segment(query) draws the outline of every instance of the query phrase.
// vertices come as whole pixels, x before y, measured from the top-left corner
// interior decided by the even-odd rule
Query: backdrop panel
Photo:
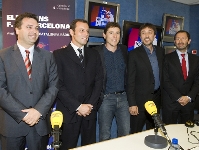
[[[69,25],[71,21],[75,18],[75,1],[73,0],[33,0],[35,1],[29,0],[3,0],[2,7],[2,21],[3,27],[2,25],[3,33],[3,46],[4,48],[12,45],[16,43],[16,39],[13,28],[15,19],[17,15],[22,13],[27,12],[35,13],[39,18],[40,36],[39,41],[37,46],[44,49],[52,51],[59,48],[64,45],[68,44],[70,42],[69,29]]]

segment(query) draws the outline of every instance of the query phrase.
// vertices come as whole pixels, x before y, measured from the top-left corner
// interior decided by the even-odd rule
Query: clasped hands
[[[28,108],[30,109],[25,109],[20,111],[27,113],[23,119],[22,120],[27,124],[30,126],[33,126],[39,122],[39,119],[41,115],[40,112],[33,108]]]
[[[178,100],[179,103],[183,106],[185,106],[189,101],[190,103],[190,98],[187,96],[181,96]]]
[[[82,116],[86,117],[86,116],[90,115],[91,112],[93,108],[93,105],[89,104],[81,104],[80,108],[78,109],[76,113],[80,116]]]

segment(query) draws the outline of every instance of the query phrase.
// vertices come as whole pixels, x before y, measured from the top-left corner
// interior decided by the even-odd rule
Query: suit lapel
[[[84,47],[84,58],[83,65],[84,67],[87,66],[89,55],[88,51],[86,47]]]
[[[176,71],[178,71],[180,75],[181,79],[182,77],[184,81],[183,72],[182,74],[182,69],[181,65],[177,52],[175,52],[177,51],[173,52],[173,55],[172,60],[174,65],[175,63],[176,67]]]
[[[26,82],[31,89],[31,87],[30,80],[29,80],[27,72],[24,61],[23,62],[23,58],[19,49],[17,45],[15,44],[14,48],[14,52],[13,50],[11,54],[13,58],[13,59],[16,63],[17,67],[18,65],[19,70],[21,73]]]
[[[140,47],[139,54],[140,52],[140,57],[145,64],[146,64],[147,68],[152,75],[153,73],[150,61],[144,48],[143,45]]]
[[[191,59],[192,55],[188,53],[189,69],[188,76],[187,78],[188,78],[190,73],[191,75],[195,67],[194,62],[195,64],[194,60],[196,60],[192,58]]]
[[[159,72],[162,72],[162,61],[163,57],[162,59],[162,54],[160,50],[159,51],[157,47],[155,47],[156,49],[156,55],[158,63],[159,68]]]
[[[69,54],[69,58],[73,60],[73,61],[81,66],[82,66],[81,62],[80,62],[79,58],[75,52],[72,46],[71,45],[70,43],[66,49],[67,49],[66,52],[68,56]],[[83,62],[84,64],[84,59]],[[85,57],[84,58],[85,60]]]
[[[31,77],[33,82],[35,81],[38,76],[38,72],[40,69],[40,65],[41,67],[40,62],[42,61],[46,61],[42,59],[44,58],[43,57],[40,52],[41,50],[36,47],[35,47],[33,56],[32,69]]]

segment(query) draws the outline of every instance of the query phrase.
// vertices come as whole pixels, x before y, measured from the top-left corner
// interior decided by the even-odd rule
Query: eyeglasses
[[[188,39],[183,37],[181,38],[177,38],[174,40],[179,41],[181,41],[179,40],[183,41]]]

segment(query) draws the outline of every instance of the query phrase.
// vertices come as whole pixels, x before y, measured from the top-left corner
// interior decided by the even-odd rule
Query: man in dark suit
[[[177,49],[173,52],[165,56],[164,66],[163,71],[163,81],[164,79],[163,86],[163,119],[164,123],[169,124],[180,123],[184,123],[189,120],[193,120],[194,102],[195,98],[198,93],[199,89],[199,60],[198,56],[188,53],[187,54],[187,49],[191,41],[190,36],[190,34],[186,31],[180,30],[175,34],[174,38],[174,42]]]
[[[107,43],[101,45],[94,48],[99,52],[103,66],[104,74],[104,78],[102,96],[103,101],[101,106],[99,110],[98,120],[99,124],[99,141],[107,140],[111,138],[111,127],[114,116],[116,118],[117,126],[117,137],[128,135],[130,131],[130,114],[128,110],[128,103],[126,93],[126,84],[127,72],[126,68],[127,62],[127,55],[128,51],[126,45],[118,44],[120,40],[121,29],[118,23],[110,22],[106,25],[104,31],[103,36]]]
[[[159,112],[160,107],[161,97],[160,92],[161,86],[162,64],[164,56],[164,49],[153,45],[154,40],[156,35],[156,30],[155,26],[149,23],[146,23],[141,26],[139,31],[140,37],[142,41],[142,45],[134,50],[129,52],[128,62],[128,66],[127,70],[128,70],[127,93],[127,97],[129,104],[129,109],[131,116],[131,133],[141,132],[145,123],[146,123],[146,129],[150,129],[154,127],[154,124],[152,118],[146,111],[144,107],[145,102],[150,101],[148,100],[153,100],[157,107]]]
[[[50,131],[49,120],[47,116],[58,92],[58,81],[57,68],[52,53],[35,47],[34,45],[38,38],[39,34],[39,28],[37,16],[35,14],[27,13],[17,16],[15,23],[15,29],[18,39],[16,44],[0,51],[0,99],[0,132],[2,148],[4,150],[25,150],[25,144],[27,144],[29,150],[45,150],[48,142],[48,135]]]
[[[87,21],[82,19],[76,19],[71,23],[69,31],[72,39],[70,44],[65,48],[58,50],[54,51],[54,55],[57,63],[58,69],[60,89],[57,96],[57,109],[63,112],[64,117],[62,133],[61,137],[62,143],[61,149],[65,150],[76,147],[79,135],[81,133],[81,145],[85,145],[97,142],[96,141],[96,121],[98,105],[99,101],[100,93],[102,89],[103,79],[103,72],[100,57],[98,52],[92,49],[88,48],[84,46],[87,42],[89,37],[89,27]]]

